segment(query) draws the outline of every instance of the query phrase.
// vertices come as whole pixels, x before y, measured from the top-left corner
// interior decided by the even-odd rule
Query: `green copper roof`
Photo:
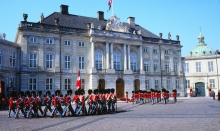
[[[215,55],[215,51],[210,47],[206,45],[208,44],[205,44],[204,39],[204,37],[200,31],[200,33],[198,37],[198,43],[196,47],[190,52],[189,56],[208,56]]]

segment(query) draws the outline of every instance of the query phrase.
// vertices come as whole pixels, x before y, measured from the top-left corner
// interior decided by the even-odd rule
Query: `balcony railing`
[[[97,69],[97,73],[106,74],[106,69]]]

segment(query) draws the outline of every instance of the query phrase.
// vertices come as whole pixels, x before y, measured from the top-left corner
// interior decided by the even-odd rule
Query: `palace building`
[[[204,37],[200,31],[200,33],[198,37],[198,43],[196,47],[191,51],[187,57],[183,58],[183,60],[185,71],[184,70],[185,76],[185,87],[187,88],[186,92],[189,97],[190,90],[190,86],[193,90],[193,95],[196,96],[209,96],[209,88],[217,93],[219,89],[219,74],[220,65],[219,67],[220,61],[220,52],[217,50],[215,51],[204,42]]]
[[[165,88],[171,91],[176,88],[179,96],[185,96],[184,90],[184,80],[182,68],[181,51],[182,46],[177,35],[175,40],[171,40],[171,35],[169,32],[167,40],[162,38],[162,32],[157,36],[146,29],[135,23],[135,17],[128,17],[128,22],[121,22],[119,18],[115,15],[111,16],[107,21],[104,17],[104,12],[100,11],[97,12],[97,18],[86,17],[73,14],[69,14],[67,5],[60,5],[60,12],[55,12],[46,17],[42,13],[39,22],[28,22],[28,14],[23,14],[24,20],[20,22],[15,40],[16,45],[20,47],[20,58],[15,61],[19,61],[17,66],[16,85],[16,90],[20,90],[24,91],[31,90],[36,91],[40,90],[44,93],[49,90],[53,93],[59,88],[64,95],[68,89],[77,90],[75,85],[79,69],[80,69],[82,86],[85,90],[92,89],[101,89],[114,88],[118,98],[125,97],[125,92],[128,92],[130,98],[132,90],[150,90],[150,88],[158,90]],[[4,88],[10,87],[9,82]],[[0,79],[4,81],[6,79]]]

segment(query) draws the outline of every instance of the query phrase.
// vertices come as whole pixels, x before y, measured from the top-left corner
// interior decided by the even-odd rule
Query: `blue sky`
[[[140,25],[150,31],[157,35],[161,32],[163,34],[163,38],[168,39],[168,32],[172,33],[171,34],[171,39],[176,39],[176,35],[180,36],[181,45],[183,46],[182,51],[182,57],[187,56],[192,49],[195,48],[198,42],[198,36],[200,32],[200,27],[205,38],[205,42],[211,47],[215,50],[219,49],[220,50],[218,37],[220,37],[220,0],[113,0],[113,5],[114,13],[120,18],[122,22],[127,22],[127,18],[130,16],[135,17],[136,24]],[[10,41],[14,41],[16,34],[19,22],[23,20],[23,13],[28,13],[28,22],[39,22],[41,13],[44,13],[45,17],[49,15],[54,12],[60,12],[60,5],[63,4],[69,5],[69,13],[72,14],[91,17],[97,17],[97,11],[105,11],[105,19],[108,19],[111,15],[113,11],[107,12],[108,6],[108,0],[39,0],[35,1],[25,0],[1,0],[0,5],[0,33],[6,32],[6,39]]]

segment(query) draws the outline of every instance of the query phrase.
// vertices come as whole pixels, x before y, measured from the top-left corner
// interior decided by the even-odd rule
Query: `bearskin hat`
[[[88,91],[88,94],[92,94],[92,90],[90,88]]]
[[[54,97],[54,95],[50,96],[53,97]]]
[[[46,95],[51,95],[50,91],[48,91],[47,90]]]
[[[171,91],[176,92],[178,91],[175,89]]]
[[[125,93],[128,94],[128,92]]]
[[[110,94],[110,90],[112,89],[107,89],[107,93]]]
[[[75,93],[75,95],[78,95],[78,92],[80,91],[76,90]]]
[[[43,97],[46,97],[46,95],[43,95]]]
[[[72,90],[67,90],[67,94],[70,95],[72,94]]]
[[[109,92],[114,93],[115,89],[113,88],[109,90],[111,91]]]
[[[62,93],[61,95],[60,93],[60,97],[63,97]]]
[[[164,88],[163,87],[162,92],[165,92],[167,90]]]
[[[98,93],[98,89],[94,89],[93,94],[97,94]]]
[[[134,91],[131,92],[134,93]]]
[[[107,94],[108,90],[106,89],[104,89],[104,94]]]
[[[42,95],[42,91],[38,91],[37,95],[38,94],[40,97]]]
[[[103,94],[103,89],[100,89],[98,90],[99,94]]]
[[[31,92],[32,95],[36,95],[36,92],[34,91]]]
[[[85,94],[85,90],[84,89],[80,89],[80,94],[83,95]]]
[[[59,96],[60,94],[60,90],[56,90],[55,93],[56,96]]]
[[[20,96],[24,96],[24,92],[22,91],[20,91],[18,95]]]
[[[30,95],[30,93],[31,92],[27,91],[26,90],[25,95]]]
[[[155,92],[155,90],[153,89],[149,90],[152,92]]]

